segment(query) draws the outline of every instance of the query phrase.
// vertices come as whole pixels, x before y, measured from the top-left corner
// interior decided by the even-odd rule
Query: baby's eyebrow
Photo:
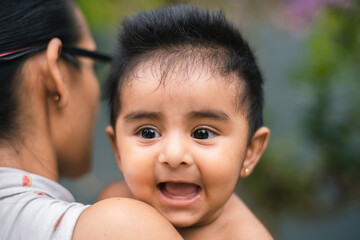
[[[230,118],[225,112],[217,110],[206,110],[204,111],[193,111],[188,114],[188,117],[191,118],[208,118],[220,121],[228,122],[232,122]]]
[[[157,112],[138,111],[137,111],[133,111],[135,112],[131,112],[124,117],[124,118],[126,122],[130,122],[136,120],[147,119],[158,120],[162,118],[162,117],[161,113]]]

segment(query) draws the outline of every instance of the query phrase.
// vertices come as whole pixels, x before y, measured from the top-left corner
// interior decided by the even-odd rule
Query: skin
[[[99,86],[93,68],[94,60],[79,57],[80,71],[60,57],[62,43],[58,38],[50,39],[46,50],[31,57],[26,61],[20,73],[21,82],[16,93],[19,103],[17,123],[20,128],[17,135],[10,140],[0,140],[0,167],[9,167],[21,169],[43,176],[54,181],[58,181],[60,176],[67,176],[76,177],[88,171],[91,162],[92,150],[99,96]],[[101,201],[87,208],[80,216],[75,227],[73,239],[181,239],[174,227],[152,207],[142,202],[131,199],[114,198]],[[93,51],[96,47],[85,20],[80,10],[76,8],[75,13],[80,26],[81,39],[76,46]]]
[[[175,67],[163,85],[159,85],[160,67],[150,61],[136,67],[122,88],[121,109],[117,119],[115,129],[108,127],[107,132],[113,148],[118,165],[123,173],[126,183],[117,183],[104,192],[102,197],[119,194],[138,199],[155,207],[174,225],[185,239],[272,239],[270,235],[245,205],[233,192],[239,177],[245,177],[252,171],[266,147],[270,131],[264,127],[259,128],[248,144],[248,123],[243,111],[236,108],[237,84],[234,76],[222,76],[212,73],[204,66],[195,68],[184,74],[184,69]],[[179,186],[174,190],[171,186]]]

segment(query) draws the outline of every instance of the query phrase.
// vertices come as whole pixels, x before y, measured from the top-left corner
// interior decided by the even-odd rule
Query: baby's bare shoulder
[[[264,226],[251,211],[239,197],[233,194],[228,203],[227,210],[229,213],[227,216],[229,217],[227,226],[226,226],[229,239],[246,239],[248,240],[253,239],[272,240],[273,238],[268,231]]]

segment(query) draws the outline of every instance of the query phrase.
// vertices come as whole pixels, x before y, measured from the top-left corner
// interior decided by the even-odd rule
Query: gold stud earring
[[[247,168],[245,170],[245,174],[248,175],[250,170]]]
[[[59,102],[60,98],[60,96],[59,95],[55,95],[54,100],[55,102]]]

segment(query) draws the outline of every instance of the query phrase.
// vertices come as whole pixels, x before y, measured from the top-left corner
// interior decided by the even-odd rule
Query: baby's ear
[[[254,135],[251,139],[248,146],[246,156],[240,173],[240,177],[247,177],[252,171],[258,162],[260,158],[265,150],[267,146],[270,134],[270,133],[269,129],[265,127],[261,127],[256,131]]]
[[[115,132],[113,127],[111,126],[107,126],[105,130],[106,133],[110,142],[114,155],[116,161],[121,171],[120,162],[120,157],[119,152],[117,146]]]

